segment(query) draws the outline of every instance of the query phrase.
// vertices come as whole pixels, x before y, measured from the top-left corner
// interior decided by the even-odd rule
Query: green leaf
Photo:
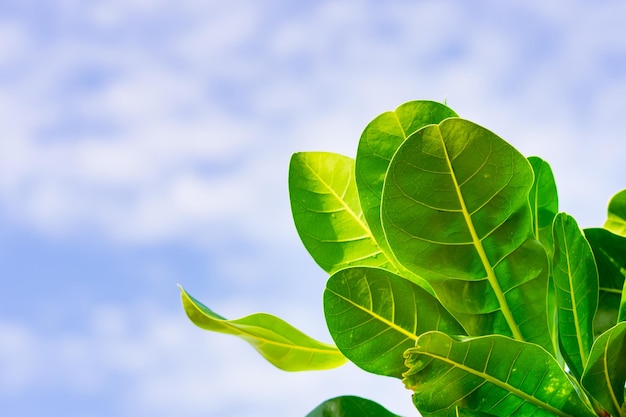
[[[608,216],[604,226],[604,228],[622,237],[626,237],[626,189],[625,189],[615,194],[610,200],[608,208]]]
[[[626,282],[624,283],[624,287],[622,290],[621,298],[620,302],[620,306],[618,314],[618,322],[621,322],[626,321]]]
[[[598,275],[595,262],[591,248],[573,217],[560,212],[555,218],[553,227],[555,248],[553,267],[554,282],[556,290],[556,301],[558,313],[558,321],[559,339],[563,355],[573,373],[577,378],[581,376],[593,343],[593,323],[598,303]]]
[[[492,414],[466,409],[457,407],[456,410],[456,417],[496,417]]]
[[[456,340],[440,332],[429,332],[419,337],[416,347],[406,350],[407,366],[411,369],[405,373],[404,381],[406,386],[415,392],[413,399],[416,406],[424,417],[455,416],[455,408],[459,407],[504,417],[550,416],[571,417],[596,417],[590,406],[580,398],[576,388],[568,376],[551,355],[539,346],[498,335]]]
[[[530,192],[529,197],[533,219],[533,231],[535,236],[545,247],[549,257],[552,257],[553,247],[552,224],[558,212],[558,195],[555,180],[550,165],[541,158],[532,156],[528,158],[534,173],[534,182]]]
[[[399,417],[375,402],[368,399],[354,396],[341,396],[325,401],[308,414],[306,417]]]
[[[456,113],[444,104],[432,101],[412,101],[403,104],[394,111],[389,111],[380,115],[368,124],[361,136],[358,147],[356,161],[355,175],[361,203],[367,221],[373,234],[388,257],[393,260],[393,254],[387,245],[382,227],[380,209],[384,178],[393,155],[406,138],[419,129],[430,124],[436,124],[449,117],[457,117]]]
[[[465,334],[464,330],[433,296],[417,285],[399,276],[379,268],[355,267],[338,271],[328,280],[324,296],[324,311],[329,331],[338,347],[347,358],[361,368],[372,373],[400,378],[406,369],[403,356],[405,350],[415,345],[418,335],[431,330],[439,330],[452,334]]]
[[[598,269],[599,283],[599,297],[598,310],[594,324],[594,335],[600,335],[617,323],[623,288],[625,284],[626,270],[626,238],[614,234],[602,228],[590,228],[583,231],[592,248]]]
[[[331,345],[314,340],[279,318],[265,313],[259,313],[234,320],[228,320],[212,311],[194,298],[181,288],[181,296],[184,309],[190,320],[197,326],[203,329],[238,336],[251,344],[264,358],[277,367],[283,370],[288,371],[322,370],[335,368],[346,363],[346,359],[337,348]]]
[[[594,344],[581,381],[585,389],[613,416],[620,416],[624,401],[624,387],[626,380],[626,322],[621,322],[598,337]]]
[[[548,325],[547,306],[548,260],[543,246],[534,238],[529,200],[529,193],[535,179],[529,161],[510,145],[491,132],[469,121],[452,118],[417,131],[400,146],[393,158],[386,176],[382,202],[383,225],[390,246],[399,261],[406,267],[429,281],[443,305],[458,319],[470,335],[502,334],[537,343],[549,350],[554,350]]]
[[[315,261],[326,271],[331,273],[348,266],[361,265],[382,267],[396,271],[375,240],[363,216],[354,179],[354,160],[348,157],[332,153],[318,152],[303,152],[292,155],[289,171],[289,189],[292,213],[297,230],[304,245]]]

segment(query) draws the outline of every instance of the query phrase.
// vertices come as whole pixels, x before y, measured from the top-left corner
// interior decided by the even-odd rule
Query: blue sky
[[[416,415],[400,382],[368,375],[349,366],[324,373],[286,374],[266,364],[245,342],[194,328],[181,313],[177,282],[220,314],[234,318],[261,310],[278,315],[317,338],[330,341],[323,321],[321,298],[326,276],[305,253],[290,218],[286,172],[292,152],[321,149],[353,156],[362,128],[378,114],[414,99],[446,100],[459,114],[496,132],[527,155],[539,155],[551,163],[559,186],[561,209],[575,216],[584,228],[603,224],[609,196],[626,186],[623,139],[626,128],[626,4],[618,1],[389,1],[244,1],[230,2],[180,0],[0,1],[0,280],[0,408],[10,416],[302,416],[326,398],[347,393],[371,397],[399,414]]]

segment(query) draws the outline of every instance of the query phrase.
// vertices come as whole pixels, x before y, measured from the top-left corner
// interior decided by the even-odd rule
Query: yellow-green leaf
[[[217,314],[194,298],[181,288],[181,296],[184,309],[188,317],[194,324],[203,329],[237,336],[245,340],[255,348],[264,358],[277,367],[286,371],[301,371],[330,369],[343,365],[347,360],[336,347],[313,339],[279,318],[265,313],[257,313],[239,319],[229,320]]]

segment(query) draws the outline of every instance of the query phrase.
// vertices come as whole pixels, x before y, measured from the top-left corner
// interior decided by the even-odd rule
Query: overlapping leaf
[[[385,174],[393,155],[406,138],[419,129],[430,124],[436,124],[447,118],[458,116],[455,112],[445,105],[437,102],[429,101],[413,101],[402,104],[394,111],[389,111],[380,115],[368,124],[361,136],[358,147],[356,161],[355,175],[361,203],[365,217],[373,234],[388,257],[393,260],[393,255],[385,240],[380,217],[380,208]]]
[[[626,380],[626,322],[621,322],[598,337],[594,344],[581,381],[585,389],[613,416],[617,417],[622,416],[621,412],[624,402],[624,387]]]
[[[389,244],[397,258],[403,265],[429,281],[443,305],[456,317],[471,335],[502,334],[537,343],[553,352],[553,345],[548,327],[547,306],[548,264],[545,249],[533,236],[531,209],[528,200],[534,177],[530,162],[510,145],[490,131],[464,119],[452,118],[417,131],[401,145],[391,161],[386,177],[382,201],[382,221]]]
[[[608,216],[604,226],[604,228],[622,237],[626,237],[626,189],[617,193],[610,199],[608,209]]]
[[[623,288],[625,284],[626,270],[626,238],[614,234],[603,228],[591,228],[584,230],[585,235],[591,246],[597,264],[599,280],[599,298],[598,309],[594,324],[594,335],[600,335],[617,323]]]
[[[589,405],[579,397],[577,389],[564,371],[550,354],[537,345],[497,335],[456,340],[440,332],[429,332],[419,337],[416,346],[406,352],[408,370],[405,374],[404,381],[406,386],[414,391],[414,402],[424,417],[455,417],[457,407],[483,412],[502,417],[554,417],[597,417]]]
[[[259,313],[234,320],[228,320],[214,312],[194,298],[181,288],[181,297],[186,314],[193,323],[203,329],[237,336],[247,341],[268,361],[282,370],[291,371],[319,370],[335,368],[344,364],[347,360],[336,347],[328,344],[317,341],[306,335],[281,319],[265,313]]]
[[[550,258],[553,251],[552,223],[558,212],[558,195],[555,180],[550,165],[541,158],[533,156],[528,158],[534,173],[534,182],[529,194],[529,198],[533,220],[533,229],[535,237],[543,244]]]
[[[554,282],[556,290],[556,302],[558,313],[558,327],[561,350],[572,372],[577,378],[581,376],[593,343],[593,323],[598,303],[598,276],[595,262],[592,251],[588,243],[574,218],[564,213],[559,213],[556,217],[553,224],[555,250],[554,254],[553,271]]]
[[[313,258],[325,271],[332,273],[345,267],[357,265],[376,266],[397,270],[382,251],[372,234],[364,218],[360,204],[354,177],[354,160],[348,157],[336,154],[323,152],[301,152],[293,155],[290,163],[289,174],[289,189],[292,212],[296,228],[304,245]]]
[[[464,330],[433,296],[417,285],[383,269],[362,267],[355,267],[338,271],[328,280],[324,296],[324,310],[327,324],[334,341],[345,356],[358,366],[367,371],[382,375],[400,377],[405,370],[403,354],[405,350],[415,345],[418,335],[431,330],[439,330],[456,335],[465,334]]]
[[[400,417],[384,408],[384,407],[373,401],[359,397],[353,396],[341,396],[325,401],[308,414],[306,417]]]

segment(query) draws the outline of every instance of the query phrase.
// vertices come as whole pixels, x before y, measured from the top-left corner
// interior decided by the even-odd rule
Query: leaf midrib
[[[445,356],[437,355],[437,354],[425,351],[418,351],[420,353],[449,364],[462,370],[479,377],[486,381],[506,390],[540,408],[542,408],[552,413],[562,417],[574,417],[538,399],[515,387],[484,372],[482,372],[455,361]]]
[[[236,336],[249,336],[261,342],[291,349],[312,352],[337,355],[341,355],[339,351],[333,345],[328,345],[324,348],[317,348],[307,347],[291,343],[280,342],[256,335],[252,332],[244,330],[237,326],[231,321],[227,319],[217,319],[208,315],[193,302],[185,292],[182,292],[187,299],[194,307],[201,314],[210,320],[217,322],[234,331]],[[254,327],[259,327],[257,326],[249,325],[244,323],[243,326]],[[323,343],[318,341],[316,342],[321,344]]]
[[[469,231],[472,238],[473,244],[480,258],[484,268],[487,273],[487,278],[495,294],[500,306],[500,309],[515,339],[522,341],[526,341],[525,340],[514,317],[498,281],[494,270],[488,259],[486,252],[474,226],[473,221],[465,203],[464,198],[457,180],[447,148],[442,134],[440,129],[438,129],[439,136],[444,154],[458,199],[461,205],[461,209]]]
[[[358,304],[352,300],[336,292],[329,288],[325,289],[332,294],[348,303],[354,307],[368,314],[375,319],[387,325],[391,328],[406,336],[406,337],[415,341],[417,340],[418,336],[397,325],[395,322],[391,321],[376,313],[372,310],[366,308]]]

